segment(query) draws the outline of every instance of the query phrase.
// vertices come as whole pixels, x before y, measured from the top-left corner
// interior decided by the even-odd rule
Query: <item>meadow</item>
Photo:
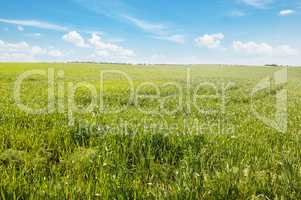
[[[270,87],[259,91],[251,98],[252,92],[258,83],[267,77],[272,77],[282,67],[272,67],[201,65],[184,66],[178,65],[157,65],[151,66],[139,65],[103,64],[23,63],[0,63],[0,198],[5,199],[301,199],[301,68],[288,67],[288,81],[280,87],[272,81]],[[32,70],[39,70],[47,73],[48,68],[54,70],[53,97],[53,107],[46,112],[35,114],[26,112],[17,105],[14,95],[16,82],[22,73]],[[25,78],[20,88],[20,98],[23,104],[35,109],[48,107],[49,102],[48,95],[49,81],[46,76],[36,75]],[[278,90],[287,90],[287,127],[280,130],[265,123],[254,114],[254,109],[262,116],[271,119],[275,118]],[[80,108],[88,107],[94,99],[94,105],[87,112],[79,112]],[[101,79],[101,72],[111,70]],[[71,88],[78,83],[82,83],[80,88]],[[91,96],[95,88],[97,95]],[[92,87],[87,89],[83,83]]]

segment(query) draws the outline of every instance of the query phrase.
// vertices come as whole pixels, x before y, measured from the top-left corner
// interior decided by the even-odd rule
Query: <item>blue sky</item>
[[[297,65],[301,65],[301,26],[301,0],[192,0],[188,1],[178,0],[55,0],[48,1],[32,0],[23,1],[16,0],[0,1],[0,61],[70,61],[74,60],[89,61],[146,63],[178,63],[182,64],[197,63],[246,64],[262,64],[271,63]]]

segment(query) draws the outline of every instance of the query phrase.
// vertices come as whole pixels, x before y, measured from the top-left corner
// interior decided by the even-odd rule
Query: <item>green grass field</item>
[[[264,67],[226,67],[214,65],[190,66],[190,72],[188,77],[187,66],[153,66],[94,64],[57,64],[1,63],[0,68],[0,193],[1,199],[195,199],[301,199],[301,68],[288,68],[288,82],[280,88],[272,82],[271,88],[258,92],[251,102],[251,92],[263,78],[269,77],[282,68]],[[22,111],[14,101],[14,86],[20,74],[30,70],[41,70],[47,72],[47,68],[53,68],[55,76],[54,87],[54,110],[48,113],[32,114]],[[23,81],[20,97],[23,103],[33,108],[44,108],[47,104],[47,88],[48,84],[46,76],[34,75]],[[252,106],[262,115],[272,119],[275,115],[276,92],[285,88],[288,92],[287,105],[287,131],[280,131],[257,118],[252,111]],[[68,85],[83,82],[95,87],[97,92],[96,103],[89,112],[79,113],[69,104],[73,101],[81,108],[87,107],[93,99],[88,89],[83,86],[74,91],[75,99],[71,98]],[[122,74],[107,74],[103,80],[103,88],[100,83],[101,73],[106,70],[118,70],[124,72],[132,80],[134,87],[130,87],[129,82]],[[135,99],[130,98],[131,89],[135,90]],[[59,71],[64,71],[64,77],[57,77]],[[195,99],[193,94],[206,95]],[[120,113],[111,113],[123,109]],[[102,87],[104,92],[100,93]]]

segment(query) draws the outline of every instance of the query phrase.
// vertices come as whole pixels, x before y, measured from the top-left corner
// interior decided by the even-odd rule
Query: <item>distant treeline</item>
[[[272,64],[267,64],[264,66],[275,67],[288,67],[288,65],[284,65]]]
[[[109,62],[102,62],[86,61],[68,61],[65,63],[78,64],[111,64],[128,65],[133,65],[134,63],[125,63]],[[288,67],[288,65],[269,64],[265,64],[264,66],[269,67]],[[156,64],[140,63],[135,63],[137,65],[170,65],[168,64]],[[223,64],[218,64],[216,65],[223,66],[230,66],[228,67],[235,66],[242,66],[240,65]],[[172,65],[177,65],[175,64],[169,64]],[[188,65],[190,64],[186,64],[184,65]],[[196,64],[192,64],[190,65],[194,65]]]

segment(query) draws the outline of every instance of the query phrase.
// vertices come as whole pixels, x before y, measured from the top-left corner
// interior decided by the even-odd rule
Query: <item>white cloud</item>
[[[176,35],[162,36],[154,36],[154,38],[162,40],[164,40],[172,42],[179,44],[184,44],[185,42],[185,36],[178,34],[174,34]]]
[[[263,8],[267,6],[267,5],[272,3],[275,1],[273,0],[240,0],[241,2],[246,4],[247,5],[252,6],[258,8]]]
[[[93,51],[92,57],[90,56],[92,59],[99,58],[106,59],[106,61],[119,59],[134,57],[135,55],[134,51],[123,47],[114,43],[105,41],[103,38],[96,33],[92,33],[91,38],[86,40],[86,39],[81,36],[78,32],[74,31],[72,31],[67,34],[63,35],[62,39],[68,42],[69,42],[78,47],[87,48]]]
[[[18,20],[4,19],[0,19],[0,22],[3,23],[18,25],[22,26],[26,26],[38,28],[51,30],[62,31],[67,31],[68,29],[68,28],[58,25],[42,21],[34,20]]]
[[[56,57],[62,57],[63,55],[63,53],[59,50],[50,50],[48,53],[49,56]]]
[[[76,46],[81,47],[88,47],[88,46],[85,42],[85,41],[81,35],[77,32],[76,31],[72,31],[68,33],[62,36],[64,37],[61,38],[67,42],[71,43]]]
[[[135,53],[131,50],[124,48],[123,47],[112,43],[106,42],[98,35],[95,33],[93,33],[91,38],[89,39],[89,43],[96,49],[97,55],[106,56],[117,56],[126,57],[130,57],[135,55]]]
[[[296,12],[294,10],[286,9],[288,10],[283,10],[279,12],[279,16],[288,16],[293,14]]]
[[[196,44],[199,46],[204,46],[210,49],[222,48],[221,46],[221,42],[224,38],[224,34],[222,33],[217,33],[215,34],[211,34],[213,35],[206,34],[195,39]]]
[[[263,56],[295,56],[299,54],[299,52],[298,50],[293,48],[288,45],[273,46],[269,44],[265,43],[261,43],[249,42],[233,41],[233,42],[232,46],[235,51],[238,52],[250,55]]]
[[[28,42],[11,43],[5,42],[1,40],[0,41],[0,60],[3,61],[32,61],[36,60],[39,56],[44,56],[57,57],[54,53],[53,51],[59,51],[57,50],[53,50],[49,51],[48,49],[42,48],[38,46],[32,46],[27,43]],[[63,55],[62,53],[61,56]]]
[[[13,43],[7,43],[3,41],[0,40],[0,51],[9,51],[7,52],[20,51],[27,50],[31,47],[25,42]]]
[[[40,55],[47,54],[47,50],[42,48],[38,46],[33,46],[31,49],[31,53],[34,55]]]
[[[17,30],[22,32],[23,30],[24,32],[24,28],[21,26],[17,26]]]

